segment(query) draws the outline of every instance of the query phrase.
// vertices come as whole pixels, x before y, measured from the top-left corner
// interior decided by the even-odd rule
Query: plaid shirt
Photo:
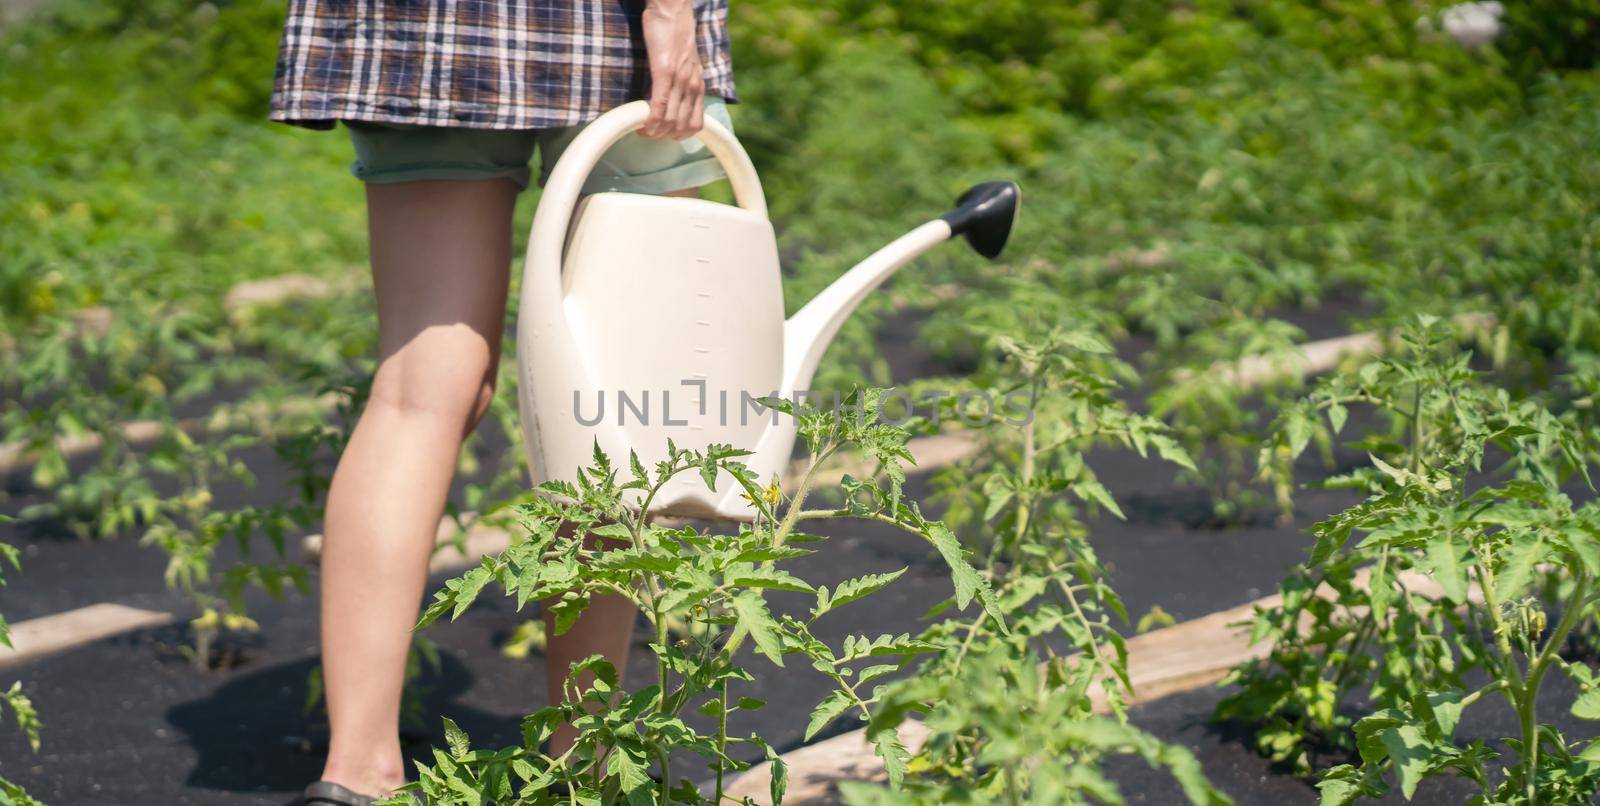
[[[278,59],[270,115],[271,119],[313,128],[332,128],[336,119],[490,129],[542,129],[582,124],[627,101],[648,97],[649,77],[640,21],[645,0],[291,0]],[[707,92],[736,102],[726,28],[727,0],[696,0],[697,36]]]

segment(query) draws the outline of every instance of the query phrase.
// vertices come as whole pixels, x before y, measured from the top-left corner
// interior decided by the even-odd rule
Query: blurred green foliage
[[[0,32],[0,96],[7,110],[0,132],[0,234],[0,326],[11,332],[91,305],[119,305],[120,298],[148,306],[182,298],[189,307],[215,306],[234,281],[286,272],[329,273],[363,261],[359,193],[334,170],[343,150],[333,138],[309,138],[262,124],[282,11],[277,2],[241,2],[223,6],[169,0],[154,2],[66,2],[47,18]]]
[[[1443,5],[1431,2],[1288,2],[1282,0],[993,3],[737,0],[733,30],[741,92],[740,131],[763,172],[792,253],[817,252],[823,273],[933,209],[974,178],[1001,171],[1019,175],[1045,215],[1029,215],[1027,236],[1048,228],[1047,259],[1069,259],[1090,236],[1105,251],[1183,224],[1250,221],[1282,230],[1315,258],[1342,250],[1304,230],[1429,213],[1434,205],[1477,203],[1463,218],[1517,210],[1517,205],[1473,200],[1474,171],[1532,157],[1562,166],[1578,142],[1538,146],[1535,154],[1507,153],[1494,139],[1544,125],[1583,135],[1593,79],[1551,72],[1593,65],[1597,0],[1554,0],[1510,5],[1500,47],[1469,51],[1429,24]],[[125,292],[216,298],[236,279],[288,271],[328,273],[362,262],[359,190],[338,168],[349,157],[342,137],[263,125],[283,7],[278,1],[62,0],[32,20],[0,33],[0,96],[9,112],[0,126],[0,234],[0,324],[13,325],[91,305]]]
[[[1213,364],[1279,348],[1301,336],[1275,318],[1336,300],[1376,326],[1416,311],[1493,313],[1497,356],[1538,374],[1569,351],[1600,352],[1600,287],[1594,253],[1600,192],[1600,89],[1592,72],[1597,0],[1545,0],[1511,5],[1496,45],[1469,50],[1440,30],[1441,3],[1410,0],[1295,2],[1284,0],[992,3],[734,0],[732,30],[741,96],[735,122],[764,177],[785,257],[790,304],[796,306],[868,251],[943,208],[972,182],[1007,175],[1025,187],[1024,215],[1008,256],[995,266],[951,248],[928,256],[848,323],[817,378],[821,387],[890,380],[874,338],[875,314],[899,304],[934,306],[925,341],[961,366],[993,362],[977,332],[1067,322],[1150,338],[1138,362],[1160,413],[1178,427],[1223,521],[1248,515],[1250,449],[1263,423],[1243,393],[1192,380]],[[112,439],[92,471],[72,474],[50,444],[73,433],[109,433],[131,416],[167,422],[184,402],[245,388],[273,400],[309,394],[370,367],[371,305],[362,295],[228,313],[222,299],[237,281],[293,273],[359,280],[365,253],[361,189],[344,170],[350,154],[342,134],[291,129],[264,121],[283,9],[281,0],[61,0],[0,34],[0,326],[12,346],[0,352],[4,437],[45,451],[35,482],[61,491],[51,513],[87,532],[113,533],[162,508],[132,448]],[[106,335],[72,336],[85,312],[103,308],[115,324]]]

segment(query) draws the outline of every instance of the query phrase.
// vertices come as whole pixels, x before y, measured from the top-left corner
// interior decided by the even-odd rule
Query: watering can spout
[[[996,259],[1001,254],[1008,239],[1020,206],[1020,190],[1015,183],[1007,181],[990,181],[971,187],[959,198],[955,209],[940,218],[951,226],[952,233],[964,236],[975,251],[989,259]]]
[[[1010,234],[1020,206],[1020,190],[1013,181],[992,181],[974,186],[959,197],[956,208],[889,243],[838,278],[786,322],[784,329],[784,395],[800,391],[811,381],[823,353],[846,319],[877,286],[917,256],[958,234],[964,236],[976,252],[992,260],[1001,254]]]

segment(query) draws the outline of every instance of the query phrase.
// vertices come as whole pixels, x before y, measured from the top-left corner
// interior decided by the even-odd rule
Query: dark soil
[[[1198,757],[1211,781],[1241,804],[1316,804],[1318,795],[1313,783],[1278,768],[1253,750],[1253,736],[1248,725],[1214,724],[1209,718],[1215,705],[1228,691],[1218,688],[1205,688],[1167,697],[1133,709],[1132,720],[1136,725],[1167,741],[1188,747]],[[1138,759],[1121,758],[1108,764],[1108,773],[1121,785],[1128,802],[1162,804],[1185,802],[1176,782],[1164,772],[1153,770]],[[1481,738],[1503,755],[1510,752],[1498,739],[1521,735],[1515,713],[1503,700],[1495,697],[1467,710],[1455,737],[1460,744]],[[1576,695],[1574,684],[1563,674],[1548,675],[1541,690],[1541,719],[1558,727],[1571,741],[1594,735],[1594,723],[1573,718],[1566,709]],[[1411,803],[1429,806],[1453,806],[1464,802],[1476,791],[1470,782],[1449,777],[1422,781]],[[1359,763],[1358,759],[1320,758],[1319,766],[1350,762]],[[1397,804],[1406,802],[1397,791],[1380,802]]]

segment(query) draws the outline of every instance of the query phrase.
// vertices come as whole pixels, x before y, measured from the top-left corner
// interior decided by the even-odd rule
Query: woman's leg
[[[338,464],[328,497],[321,569],[322,657],[332,738],[323,778],[366,794],[386,793],[405,782],[406,773],[397,732],[404,665],[425,585],[428,563],[462,441],[487,409],[493,391],[505,310],[516,186],[508,180],[371,183],[367,187],[372,264],[380,331],[380,361],[367,405]]]
[[[565,698],[562,688],[572,664],[595,654],[603,655],[621,674],[625,676],[633,630],[638,613],[631,601],[618,595],[595,596],[570,629],[560,636],[556,636],[553,616],[548,608],[543,609],[547,640],[546,663],[546,702],[559,705]],[[550,750],[555,756],[565,752],[576,739],[576,732],[570,725],[562,724],[550,740]],[[592,679],[592,675],[586,675],[578,682],[586,686]]]
[[[637,612],[632,603],[622,596],[596,596],[568,632],[560,636],[555,634],[553,617],[546,608],[544,616],[547,640],[547,664],[546,691],[548,703],[557,704],[564,700],[563,686],[571,664],[595,654],[601,654],[609,660],[621,675],[625,675]],[[550,741],[550,751],[557,756],[562,753],[576,740],[576,731],[569,725],[561,725]],[[679,197],[699,197],[698,187],[664,193],[663,195]],[[579,683],[585,686],[589,680],[583,679]]]

